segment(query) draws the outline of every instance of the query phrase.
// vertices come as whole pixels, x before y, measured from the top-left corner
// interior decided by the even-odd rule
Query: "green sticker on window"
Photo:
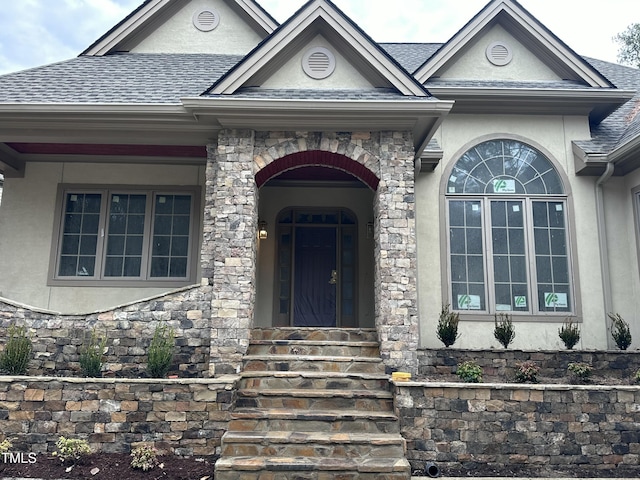
[[[514,303],[516,308],[526,308],[527,306],[527,300],[526,296],[515,296],[514,299]]]

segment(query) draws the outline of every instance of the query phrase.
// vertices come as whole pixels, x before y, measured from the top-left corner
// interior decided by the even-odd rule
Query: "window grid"
[[[150,190],[85,190],[71,187],[62,191],[62,209],[60,223],[58,248],[52,262],[52,281],[103,282],[132,281],[187,281],[193,270],[193,226],[195,222],[195,191],[190,189],[187,193],[161,193]],[[162,211],[159,198],[167,199],[171,211]],[[167,246],[167,251],[154,251],[154,240]],[[158,231],[163,226],[163,221],[168,230]],[[156,268],[152,272],[152,262],[156,262]],[[166,265],[166,269],[157,267]]]
[[[484,314],[505,311],[517,313],[569,313],[573,311],[572,285],[569,267],[570,261],[566,215],[566,200],[562,180],[550,160],[534,148],[515,140],[499,139],[481,143],[466,151],[454,165],[447,184],[449,267],[451,303],[456,310],[472,310]],[[482,212],[482,242],[486,245],[481,267],[472,266],[474,255],[469,251],[468,236],[472,230],[456,212],[463,205],[473,205]],[[486,292],[469,304],[460,306],[460,295],[470,296],[474,283],[469,279],[478,272],[482,274]]]

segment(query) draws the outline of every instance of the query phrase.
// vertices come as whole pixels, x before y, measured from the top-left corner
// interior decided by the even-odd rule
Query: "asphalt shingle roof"
[[[0,77],[0,103],[133,103],[178,104],[183,96],[199,96],[243,57],[239,56],[200,54],[116,54],[105,56],[82,56],[66,61],[6,75]]]
[[[66,61],[0,76],[0,103],[103,103],[180,104],[180,98],[200,96],[244,57],[235,55],[191,54],[141,54],[121,53],[104,56],[82,56]],[[590,58],[584,59],[619,88],[639,91],[636,96],[592,129],[592,140],[576,142],[589,153],[606,153],[640,135],[640,70]],[[332,90],[321,91],[311,90],[242,88],[234,96],[238,98],[248,98],[354,100],[416,100],[386,89]],[[588,88],[578,82],[565,81],[551,82],[506,82],[433,79],[425,87],[441,87],[580,89]],[[393,57],[405,70],[412,73],[439,50],[442,44],[382,43],[381,47]]]

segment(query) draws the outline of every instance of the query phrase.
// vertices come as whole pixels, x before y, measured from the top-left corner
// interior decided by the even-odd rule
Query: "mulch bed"
[[[24,456],[25,463],[0,463],[0,477],[15,477],[53,479],[139,480],[209,480],[213,479],[214,466],[217,456],[197,457],[162,456],[158,457],[162,467],[158,466],[147,472],[130,467],[131,457],[127,454],[100,453],[88,455],[75,464],[71,470],[67,471],[69,464],[62,464],[59,458],[44,454],[40,454],[35,457],[35,463],[27,463],[29,458]]]
[[[63,465],[59,459],[45,454],[36,455],[35,463],[12,464],[0,462],[0,478],[7,477],[39,478],[50,480],[68,479],[73,480],[165,480],[213,480],[216,456],[194,457],[163,456],[159,457],[162,466],[145,472],[141,470],[133,469],[130,465],[131,457],[126,454],[112,454],[93,454],[84,458],[68,471],[69,465]],[[632,466],[620,467],[603,470],[600,466],[581,465],[555,466],[557,467],[517,465],[507,466],[480,464],[473,465],[439,466],[441,475],[447,477],[474,477],[587,478],[640,478],[640,466]],[[417,469],[413,471],[413,476],[426,476],[423,470]],[[29,460],[25,455],[24,460]]]

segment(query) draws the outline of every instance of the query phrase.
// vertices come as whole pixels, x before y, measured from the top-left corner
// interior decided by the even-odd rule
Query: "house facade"
[[[419,350],[441,347],[434,331],[443,305],[460,313],[462,335],[455,346],[474,349],[498,346],[492,335],[495,315],[511,314],[517,331],[515,349],[561,349],[558,329],[567,318],[581,325],[581,349],[606,349],[611,346],[607,313],[618,313],[630,322],[634,337],[640,337],[639,211],[640,207],[640,73],[635,69],[579,56],[514,0],[492,0],[445,44],[377,44],[330,0],[310,0],[281,26],[253,0],[148,0],[75,59],[0,77],[0,168],[6,180],[0,215],[0,297],[7,310],[18,308],[26,320],[54,315],[58,326],[88,318],[98,323],[112,311],[167,310],[180,303],[208,336],[211,375],[233,369],[246,349],[251,327],[376,328],[387,368],[417,371]]]

